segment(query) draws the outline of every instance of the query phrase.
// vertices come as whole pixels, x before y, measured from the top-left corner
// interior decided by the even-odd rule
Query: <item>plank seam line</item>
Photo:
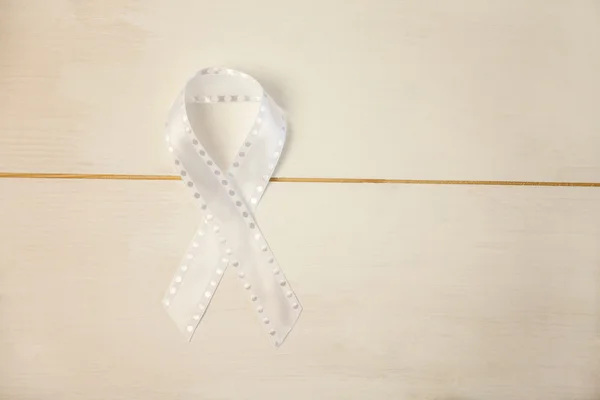
[[[308,177],[274,177],[269,181],[274,182],[297,183],[330,183],[353,184],[363,183],[374,184],[453,185],[499,186],[528,186],[551,187],[600,187],[600,182],[577,182],[545,181],[483,180],[445,180],[423,179],[392,179],[370,178],[330,178]],[[25,179],[102,180],[130,180],[153,181],[170,181],[181,180],[180,176],[172,175],[109,174],[85,174],[51,173],[11,172],[0,172],[0,178]]]

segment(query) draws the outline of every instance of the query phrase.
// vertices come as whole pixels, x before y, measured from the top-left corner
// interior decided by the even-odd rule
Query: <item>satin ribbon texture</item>
[[[224,68],[209,68],[200,71],[189,80],[171,108],[166,125],[166,140],[169,151],[173,154],[175,165],[200,213],[203,221],[197,230],[164,296],[163,304],[178,328],[190,341],[204,315],[227,267],[234,269],[249,300],[268,336],[277,347],[282,344],[301,314],[302,307],[273,254],[254,216],[254,212],[268,184],[282,151],[286,137],[286,123],[283,111],[253,77],[241,72]],[[253,122],[231,165],[218,165],[201,141],[199,135],[203,114],[198,111],[199,107],[223,107],[237,102],[252,103],[256,106]]]

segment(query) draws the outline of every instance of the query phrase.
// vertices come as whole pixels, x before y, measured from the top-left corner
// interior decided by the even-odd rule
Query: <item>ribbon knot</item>
[[[202,70],[189,80],[172,107],[166,126],[166,138],[169,150],[174,155],[175,164],[203,217],[203,221],[193,238],[171,282],[163,300],[165,308],[177,326],[190,341],[204,315],[227,267],[234,268],[263,326],[276,346],[281,345],[299,317],[302,307],[280,268],[253,214],[280,157],[286,139],[286,124],[283,111],[266,93],[258,82],[248,75],[231,69],[210,68]],[[231,102],[257,102],[258,107],[253,124],[232,163],[227,169],[221,168],[200,141],[197,126],[197,117],[191,109],[193,104],[226,103]]]

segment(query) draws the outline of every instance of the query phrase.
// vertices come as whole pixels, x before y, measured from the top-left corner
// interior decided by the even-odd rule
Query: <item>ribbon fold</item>
[[[234,268],[256,312],[275,346],[281,345],[303,311],[300,303],[285,277],[255,219],[254,213],[280,157],[286,138],[286,123],[283,111],[255,79],[241,72],[224,68],[209,68],[200,71],[189,80],[172,107],[166,125],[166,139],[169,150],[174,155],[175,164],[203,217],[203,222],[194,236],[175,274],[163,299],[163,304],[176,325],[190,341],[204,315],[227,267]],[[220,168],[197,137],[200,115],[194,112],[194,104],[248,102],[259,103],[253,125],[228,169]]]

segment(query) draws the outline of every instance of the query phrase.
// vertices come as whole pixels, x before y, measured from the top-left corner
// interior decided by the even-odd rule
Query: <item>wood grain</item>
[[[0,172],[171,174],[170,158],[163,144],[162,126],[168,107],[188,76],[201,66],[225,65],[245,70],[257,77],[289,113],[292,139],[276,176],[407,179],[565,181],[600,182],[600,118],[596,110],[600,100],[600,3],[596,0],[563,1],[559,0],[437,0],[278,1],[107,0],[100,2],[77,0],[3,0],[0,9]],[[223,138],[234,146],[240,138]]]
[[[192,344],[184,341],[160,306],[161,296],[199,219],[180,182],[1,179],[0,186],[0,348],[0,399],[186,399],[484,399],[488,400],[555,399],[592,399],[600,397],[599,287],[600,191],[591,188],[377,185],[275,183],[270,185],[257,213],[258,221],[303,304],[305,312],[286,344],[278,350],[271,348],[239,284],[228,272]]]

